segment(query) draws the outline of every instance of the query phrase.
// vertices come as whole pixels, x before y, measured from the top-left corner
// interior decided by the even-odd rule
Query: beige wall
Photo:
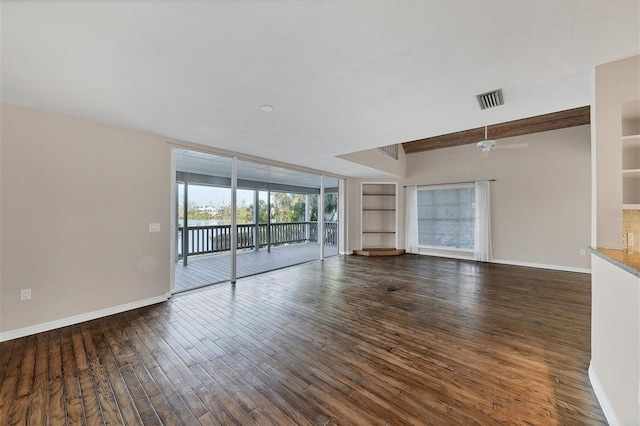
[[[595,70],[595,99],[592,108],[592,124],[594,128],[594,155],[593,160],[596,181],[594,186],[596,236],[591,245],[600,247],[617,248],[623,245],[622,224],[622,146],[621,142],[622,132],[621,107],[622,103],[640,100],[640,55],[630,58],[597,66]]]
[[[577,127],[499,140],[497,144],[530,143],[527,149],[494,150],[488,158],[481,159],[476,147],[469,145],[407,155],[407,179],[398,180],[400,192],[399,207],[399,233],[400,247],[404,247],[404,194],[403,185],[421,185],[490,179],[497,179],[491,184],[493,257],[497,260],[581,270],[590,268],[589,257],[579,253],[590,244],[590,131],[589,126]],[[352,178],[349,190],[349,223],[359,220],[359,181]],[[359,248],[359,223],[357,229],[349,229],[350,250]]]
[[[428,184],[495,179],[491,184],[491,194],[493,258],[497,260],[586,269],[590,267],[589,257],[579,253],[590,244],[590,126],[576,127],[498,140],[498,146],[513,143],[530,143],[529,148],[495,150],[486,158],[479,158],[479,151],[471,145],[409,155],[407,161],[407,175],[406,184]]]
[[[1,122],[1,238],[2,268],[0,274],[0,331],[4,332],[164,295],[170,290],[170,148],[165,138],[54,114],[3,104]],[[32,301],[20,302],[21,288],[32,288]],[[161,223],[161,233],[148,233],[149,222]]]

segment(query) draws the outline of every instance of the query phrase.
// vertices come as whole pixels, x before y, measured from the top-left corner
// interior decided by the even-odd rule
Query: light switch
[[[149,223],[149,232],[160,232],[160,223]]]

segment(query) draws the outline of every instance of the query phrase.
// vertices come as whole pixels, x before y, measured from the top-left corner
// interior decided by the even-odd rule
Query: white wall
[[[166,138],[11,105],[3,104],[1,114],[1,236],[2,268],[0,274],[0,332],[7,336],[7,332],[115,307],[166,296],[170,285],[170,149]],[[21,288],[32,288],[32,301],[20,302]],[[149,222],[161,223],[161,233],[148,233]]]
[[[639,394],[640,326],[640,279],[628,272],[592,254],[592,316],[591,337],[592,355],[589,372],[592,385],[610,424],[637,425],[640,421],[640,415],[638,403]]]
[[[399,222],[400,246],[404,247],[404,185],[422,185],[491,179],[497,179],[491,185],[493,257],[501,261],[574,270],[589,270],[590,264],[589,257],[579,253],[590,244],[590,132],[589,125],[499,140],[497,144],[530,143],[527,149],[514,149],[494,150],[488,158],[481,158],[476,147],[472,145],[429,151],[407,155],[407,179],[399,179],[400,199]],[[349,222],[359,219],[359,186],[357,180],[353,179],[349,194],[350,210]],[[357,249],[359,244],[358,230],[350,229],[350,250]]]

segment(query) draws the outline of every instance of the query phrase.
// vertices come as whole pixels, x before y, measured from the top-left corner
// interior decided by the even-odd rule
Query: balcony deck
[[[318,259],[319,255],[319,243],[299,243],[273,247],[269,253],[265,248],[258,251],[248,250],[238,251],[237,262],[237,277],[240,278],[278,269]],[[188,266],[183,266],[181,262],[175,264],[175,292],[185,291],[211,284],[229,281],[230,277],[230,251],[215,254],[189,257]],[[325,244],[325,257],[338,255],[338,246]]]

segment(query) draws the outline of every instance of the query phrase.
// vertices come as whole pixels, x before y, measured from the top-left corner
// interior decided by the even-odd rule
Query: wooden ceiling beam
[[[487,126],[487,138],[493,140],[547,131],[590,124],[590,106],[581,107],[532,117]],[[406,154],[476,143],[484,139],[484,128],[481,127],[438,136],[401,143]]]

